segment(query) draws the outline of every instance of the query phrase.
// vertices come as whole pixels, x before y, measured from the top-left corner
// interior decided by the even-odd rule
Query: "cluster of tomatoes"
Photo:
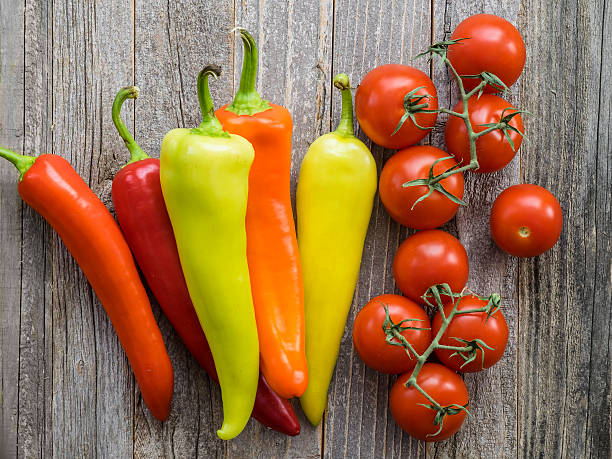
[[[464,419],[469,400],[466,386],[457,372],[476,372],[490,367],[503,356],[508,337],[508,326],[500,310],[485,307],[492,299],[464,293],[455,297],[443,296],[437,300],[439,308],[431,320],[424,308],[428,288],[444,283],[454,292],[463,292],[468,278],[468,257],[464,247],[455,237],[437,228],[451,219],[463,203],[464,187],[463,172],[488,173],[500,170],[510,163],[521,145],[524,129],[520,111],[495,93],[516,83],[525,63],[525,44],[517,29],[507,21],[496,16],[480,14],[469,18],[457,26],[449,41],[440,43],[442,51],[438,53],[458,82],[461,99],[453,109],[438,109],[436,86],[424,72],[406,65],[383,65],[369,72],[358,87],[355,97],[355,110],[362,130],[378,145],[399,150],[384,164],[379,183],[380,198],[391,217],[402,225],[419,230],[400,245],[393,263],[394,278],[403,295],[382,295],[371,300],[359,313],[354,323],[353,340],[358,354],[367,366],[384,373],[400,374],[390,394],[390,409],[397,423],[412,436],[426,441],[442,440],[456,433]],[[525,184],[512,186],[500,193],[491,210],[490,225],[492,237],[501,249],[512,255],[523,257],[536,256],[550,249],[560,236],[562,224],[561,208],[555,197],[543,187]],[[427,145],[413,146],[431,132],[440,111],[449,115],[445,130],[446,151]],[[408,346],[389,334],[388,323],[406,325],[399,329]],[[440,363],[428,362],[418,365],[415,355],[429,355],[433,351]],[[447,320],[452,310],[477,312],[460,313]],[[474,144],[478,164],[476,169],[472,156]],[[416,384],[409,384],[412,375]]]

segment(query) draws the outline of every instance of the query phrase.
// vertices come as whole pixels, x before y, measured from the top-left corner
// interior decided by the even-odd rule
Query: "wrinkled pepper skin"
[[[252,292],[259,337],[261,371],[274,391],[284,398],[291,398],[302,395],[308,383],[308,373],[305,352],[303,283],[290,194],[291,150],[291,138],[293,125],[290,113],[286,108],[262,100],[255,90],[257,66],[257,49],[253,38],[244,30],[240,30],[245,52],[241,83],[234,102],[217,110],[216,115],[226,131],[243,137],[250,141],[255,151],[255,158],[250,171],[248,201],[246,221],[247,241],[247,252]]]
[[[249,172],[254,156],[253,146],[244,138],[224,132],[214,114],[207,81],[209,74],[217,76],[220,70],[207,67],[198,76],[198,93],[203,116],[203,123],[196,129],[174,129],[168,132],[162,141],[160,175],[162,191],[175,236],[181,263],[190,296],[211,349],[214,358],[222,394],[224,417],[223,426],[216,432],[221,439],[227,440],[235,437],[244,429],[253,409],[259,376],[259,348],[246,253],[246,234],[245,225]]]
[[[317,139],[310,147],[302,162],[297,189],[297,209],[298,241],[302,263],[305,297],[306,335],[306,352],[309,374],[309,386],[300,399],[302,408],[312,425],[320,424],[327,402],[327,393],[337,359],[341,340],[357,282],[363,248],[377,186],[377,175],[375,161],[367,147],[353,135],[352,102],[347,75],[337,75],[333,83],[342,89],[342,118],[338,129]]]
[[[120,119],[119,111],[126,98],[136,98],[139,90],[133,86],[121,89],[116,98],[117,107],[113,106],[113,119],[131,154],[131,161],[118,172],[113,182],[112,197],[119,224],[139,266],[161,307],[189,351],[212,379],[219,383],[211,351],[190,298],[181,267],[174,235],[163,197],[160,182],[160,160],[149,157],[142,151]],[[261,375],[252,416],[261,423],[277,431],[293,436],[300,433],[299,421],[290,403],[273,392]]]
[[[164,420],[168,417],[173,390],[173,369],[160,331],[153,315],[147,294],[142,284],[130,250],[114,219],[104,205],[64,158],[54,155],[41,155],[35,159],[19,183],[18,190],[23,199],[52,226],[83,271],[110,318],[136,378],[144,401],[157,419]]]

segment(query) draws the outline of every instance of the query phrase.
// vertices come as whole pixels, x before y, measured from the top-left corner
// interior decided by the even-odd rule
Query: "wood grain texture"
[[[52,377],[51,276],[51,258],[48,246],[53,231],[34,210],[23,203],[22,283],[20,329],[19,390],[19,438],[17,453],[19,457],[40,457],[52,451]],[[25,87],[29,89],[25,101],[25,127],[24,150],[26,154],[37,154],[52,151],[52,120],[51,105],[52,77],[51,2],[27,3],[25,11],[25,28],[27,39],[24,44],[25,52]]]
[[[18,434],[18,389],[20,348],[19,319],[21,288],[21,278],[22,206],[16,187],[18,175],[14,167],[3,160],[4,164],[0,165],[0,232],[2,239],[0,246],[0,399],[2,405],[0,415],[0,454],[4,457],[15,457]],[[4,0],[0,2],[0,93],[0,106],[12,108],[0,110],[0,144],[21,154],[23,148],[24,130],[24,114],[23,47],[20,40],[24,33],[23,6],[19,2]]]
[[[407,235],[407,230],[390,219],[377,194],[365,244],[358,284],[341,345],[337,366],[330,388],[327,414],[325,419],[324,456],[330,458],[353,457],[424,457],[424,446],[401,431],[392,419],[388,406],[388,395],[395,378],[372,371],[364,365],[354,350],[352,343],[352,324],[357,313],[373,296],[396,291],[392,271],[392,261],[397,248]],[[376,66],[388,63],[409,63],[412,57],[429,44],[431,30],[430,3],[424,0],[414,0],[401,2],[347,1],[335,1],[334,41],[332,74],[348,73],[353,87],[357,86],[367,72]],[[394,151],[384,149],[374,144],[359,130],[357,134],[372,150],[379,174],[384,163]],[[340,114],[340,99],[338,90],[331,95],[332,119],[330,127],[335,128]],[[421,62],[415,64],[427,72],[427,63]]]
[[[522,31],[531,48],[521,89],[526,108],[534,113],[530,139],[521,156],[523,182],[538,184],[550,189],[560,201],[564,212],[564,228],[559,243],[549,252],[537,258],[521,261],[519,268],[520,331],[518,345],[522,352],[518,367],[519,419],[519,447],[525,456],[539,455],[542,450],[559,457],[609,457],[610,451],[610,255],[610,165],[609,122],[611,100],[609,87],[610,77],[610,4],[604,1],[588,2],[579,0],[562,2],[553,10],[546,1],[525,1],[523,7],[529,18],[522,23]]]
[[[432,73],[442,104],[448,106],[456,100],[456,87],[442,67],[409,60],[431,42],[446,38],[463,18],[478,12],[499,14],[517,25],[529,47],[526,70],[508,98],[535,115],[525,120],[529,139],[509,167],[489,176],[467,174],[466,197],[471,204],[443,228],[459,237],[470,255],[470,286],[480,293],[500,292],[511,336],[504,360],[487,372],[466,377],[474,415],[451,441],[428,445],[411,439],[395,425],[388,409],[388,393],[395,379],[366,369],[352,348],[351,333],[355,313],[373,296],[396,290],[391,269],[394,252],[410,232],[391,221],[376,196],[357,288],[330,391],[326,419],[320,428],[311,427],[295,403],[303,433],[297,438],[285,437],[251,421],[242,435],[228,443],[218,440],[215,433],[222,420],[220,391],[189,354],[155,303],[153,307],[175,368],[175,390],[170,420],[160,424],[144,406],[126,359],[104,311],[81,272],[50,227],[19,199],[16,189],[17,175],[11,165],[0,164],[0,325],[1,457],[110,457],[114,458],[217,457],[329,457],[610,457],[611,291],[610,278],[612,55],[612,6],[608,0],[503,0],[303,0],[142,1],[0,0],[0,145],[30,154],[53,153],[65,156],[112,210],[110,189],[113,177],[129,156],[110,121],[111,102],[118,88],[135,82],[142,88],[139,101],[127,103],[122,114],[145,151],[158,158],[162,136],[170,129],[200,123],[194,78],[204,65],[216,62],[225,72],[211,87],[217,107],[229,101],[237,87],[242,59],[241,45],[229,31],[236,25],[250,29],[261,48],[258,88],[264,98],[289,107],[294,117],[292,188],[294,194],[300,162],[312,140],[336,126],[341,100],[331,84],[334,73],[347,72],[354,87],[372,67],[390,62],[410,64]],[[502,253],[489,239],[488,211],[501,189],[518,182],[537,183],[550,189],[562,203],[565,221],[560,244],[539,258],[519,261]],[[379,170],[393,152],[371,144],[359,130],[357,135],[371,147]],[[443,148],[443,116],[427,141]]]
[[[111,456],[120,457],[132,453],[133,378],[125,356],[107,316],[78,267],[56,235],[49,232],[50,255],[51,322],[48,327],[52,342],[52,423],[51,427],[53,455],[75,457]],[[132,23],[130,1],[105,1],[103,11],[96,2],[52,2],[52,44],[52,153],[64,156],[104,202],[109,203],[109,183],[120,164],[113,162],[109,150],[121,144],[114,133],[109,113],[115,91],[133,73],[131,54]]]

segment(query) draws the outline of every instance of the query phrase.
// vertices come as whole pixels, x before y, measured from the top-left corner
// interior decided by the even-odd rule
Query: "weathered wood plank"
[[[396,291],[392,271],[392,262],[396,249],[408,234],[407,230],[391,220],[377,195],[365,245],[359,281],[343,338],[337,365],[330,389],[325,429],[325,457],[333,458],[348,457],[423,457],[424,449],[421,444],[404,433],[394,422],[388,408],[388,395],[395,378],[375,372],[365,367],[355,352],[352,343],[352,324],[357,313],[372,296]],[[388,63],[402,63],[410,65],[411,58],[430,43],[431,22],[429,1],[379,2],[342,0],[335,3],[335,20],[332,74],[343,72],[349,75],[352,86],[356,87],[368,71],[377,66]],[[360,130],[358,136],[373,150],[379,174],[384,163],[394,152],[375,145]],[[340,113],[340,99],[337,92],[328,98],[332,105],[332,124],[334,129]],[[413,63],[426,72],[429,66],[424,61]]]
[[[250,0],[236,3],[236,25],[247,28],[254,36],[259,46],[259,66],[258,89],[263,98],[287,107],[292,114],[294,125],[292,149],[292,168],[291,187],[294,195],[301,161],[310,144],[329,124],[329,113],[328,96],[330,88],[332,20],[332,1],[318,1],[259,2]],[[237,457],[253,457],[263,454],[279,457],[319,457],[321,450],[321,427],[313,428],[295,403],[301,425],[300,437],[290,438],[278,433],[267,431],[257,423],[251,423],[243,435],[257,440],[251,444],[231,450]],[[234,74],[234,86],[238,87],[242,63],[242,43],[236,39]]]
[[[113,177],[126,162],[125,145],[117,134],[111,118],[112,103],[117,90],[134,78],[134,43],[133,4],[131,0],[106,0],[102,2],[92,2],[87,11],[89,25],[86,40],[90,47],[89,56],[85,63],[87,83],[90,92],[86,97],[87,130],[89,139],[86,143],[86,154],[91,155],[90,178],[89,184],[107,206],[112,209],[111,190]],[[95,364],[96,372],[96,457],[126,457],[133,452],[133,423],[134,401],[130,394],[137,387],[126,357],[108,317],[94,294],[94,325],[96,344]],[[131,122],[133,118],[127,113],[126,121]]]
[[[21,254],[22,230],[21,225],[22,203],[16,189],[18,174],[14,167],[5,160],[1,160],[0,171],[0,232],[2,239],[0,246],[0,399],[1,406],[0,421],[0,454],[4,457],[15,457],[17,451],[18,431],[18,387],[20,342],[19,331],[19,317],[21,286]],[[20,1],[2,0],[0,4],[0,91],[0,106],[5,107],[0,112],[0,145],[20,153],[23,148],[24,120],[24,87],[23,80],[24,62],[22,37],[24,28],[23,13],[23,5]]]
[[[502,309],[510,330],[508,343],[503,359],[488,371],[464,376],[470,395],[470,411],[474,416],[467,418],[460,432],[447,441],[427,446],[427,455],[438,457],[461,457],[468,452],[472,456],[493,458],[504,457],[516,457],[517,451],[516,389],[515,384],[516,377],[518,314],[516,285],[517,281],[517,260],[503,253],[491,239],[489,228],[489,214],[493,201],[502,190],[519,182],[519,154],[501,171],[491,174],[465,173],[466,185],[464,198],[469,206],[460,209],[450,230],[458,237],[467,250],[470,262],[470,273],[468,287],[480,294],[500,293],[502,300]],[[433,42],[448,38],[458,24],[471,15],[481,13],[496,14],[517,25],[516,2],[478,1],[455,2],[444,0],[434,0],[433,5]],[[432,67],[434,82],[438,90],[440,106],[452,107],[458,100],[458,91],[454,80],[441,63],[434,61]],[[432,137],[433,144],[445,150],[444,133],[447,116],[440,115]],[[503,97],[520,107],[521,102],[515,85],[513,91]]]
[[[612,182],[610,163],[612,152],[612,52],[607,44],[612,42],[612,3],[605,1],[602,10],[602,39],[593,43],[594,48],[601,47],[600,77],[598,88],[596,78],[595,84],[599,99],[596,160],[592,165],[597,182],[594,226],[588,234],[592,235],[594,228],[596,234],[594,238],[595,248],[594,252],[595,260],[594,288],[591,294],[593,309],[589,367],[589,380],[585,451],[592,457],[604,457],[610,454],[611,431],[610,418],[611,405],[610,396],[611,392],[610,388],[612,352],[612,333],[610,329],[612,322],[612,291],[609,274],[611,265],[612,242],[610,236],[612,218],[610,189]]]
[[[56,235],[49,230],[51,319],[47,326],[52,342],[52,397],[51,418],[52,451],[45,451],[44,455],[79,457],[107,456],[124,457],[132,452],[133,379],[125,356],[107,316],[81,272]],[[113,144],[117,150],[121,142],[114,133],[110,119],[110,107],[115,90],[132,76],[132,18],[130,1],[104,2],[104,10],[99,10],[96,2],[52,2],[52,28],[46,32],[52,36],[52,97],[47,103],[52,109],[53,136],[52,152],[66,157],[86,181],[108,202],[109,183],[119,165],[107,160],[107,151]]]
[[[530,139],[522,153],[521,164],[524,182],[545,186],[558,198],[564,211],[564,229],[559,242],[551,251],[537,258],[521,261],[519,268],[519,295],[520,319],[518,377],[519,450],[526,458],[544,454],[560,457],[609,457],[610,451],[610,220],[610,152],[609,137],[610,91],[606,84],[610,82],[610,2],[577,0],[561,2],[553,7],[550,2],[529,0],[522,2],[527,16],[522,29],[530,49],[521,91],[527,107],[535,115],[530,124]]]
[[[51,260],[48,248],[52,230],[34,210],[23,204],[22,284],[20,329],[21,337],[19,367],[19,430],[18,457],[41,457],[52,454],[52,378],[51,277]],[[52,124],[51,101],[52,80],[51,1],[35,3],[27,2],[25,13],[25,86],[27,90],[25,101],[25,125],[24,152],[35,155],[52,151]]]
[[[201,120],[195,84],[198,72],[206,65],[214,63],[222,67],[223,73],[217,81],[211,82],[211,90],[215,104],[219,106],[230,98],[233,92],[233,43],[229,32],[234,26],[234,2],[230,0],[217,2],[196,2],[136,1],[135,6],[135,41],[136,83],[141,87],[141,95],[135,107],[136,121],[135,136],[144,150],[158,158],[162,138],[169,129],[197,126]],[[134,456],[146,458],[177,457],[216,457],[229,456],[233,443],[248,445],[253,439],[249,436],[241,437],[230,444],[217,439],[216,432],[222,421],[221,397],[219,387],[211,381],[187,351],[165,317],[158,312],[160,325],[174,367],[175,377],[175,388],[170,419],[163,423],[156,421],[140,401],[135,413]]]

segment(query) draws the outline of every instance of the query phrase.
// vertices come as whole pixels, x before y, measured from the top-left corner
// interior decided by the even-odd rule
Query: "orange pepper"
[[[20,173],[18,191],[22,198],[50,224],[57,233],[86,276],[107,313],[130,363],[145,402],[154,416],[162,421],[168,418],[173,392],[173,369],[159,328],[155,320],[148,297],[142,283],[130,250],[115,220],[101,201],[63,157],[45,154],[37,157],[24,156],[0,147],[0,156],[13,163]]]
[[[261,370],[272,389],[285,399],[302,395],[308,384],[307,364],[305,356],[304,311],[303,284],[290,195],[291,139],[293,125],[290,113],[286,108],[263,100],[255,90],[257,67],[257,49],[253,38],[246,30],[239,29],[244,46],[244,59],[240,87],[232,103],[217,110],[216,115],[226,131],[242,136],[251,142],[255,151],[255,158],[250,171],[246,220],[247,242],[247,255],[260,347]]]

